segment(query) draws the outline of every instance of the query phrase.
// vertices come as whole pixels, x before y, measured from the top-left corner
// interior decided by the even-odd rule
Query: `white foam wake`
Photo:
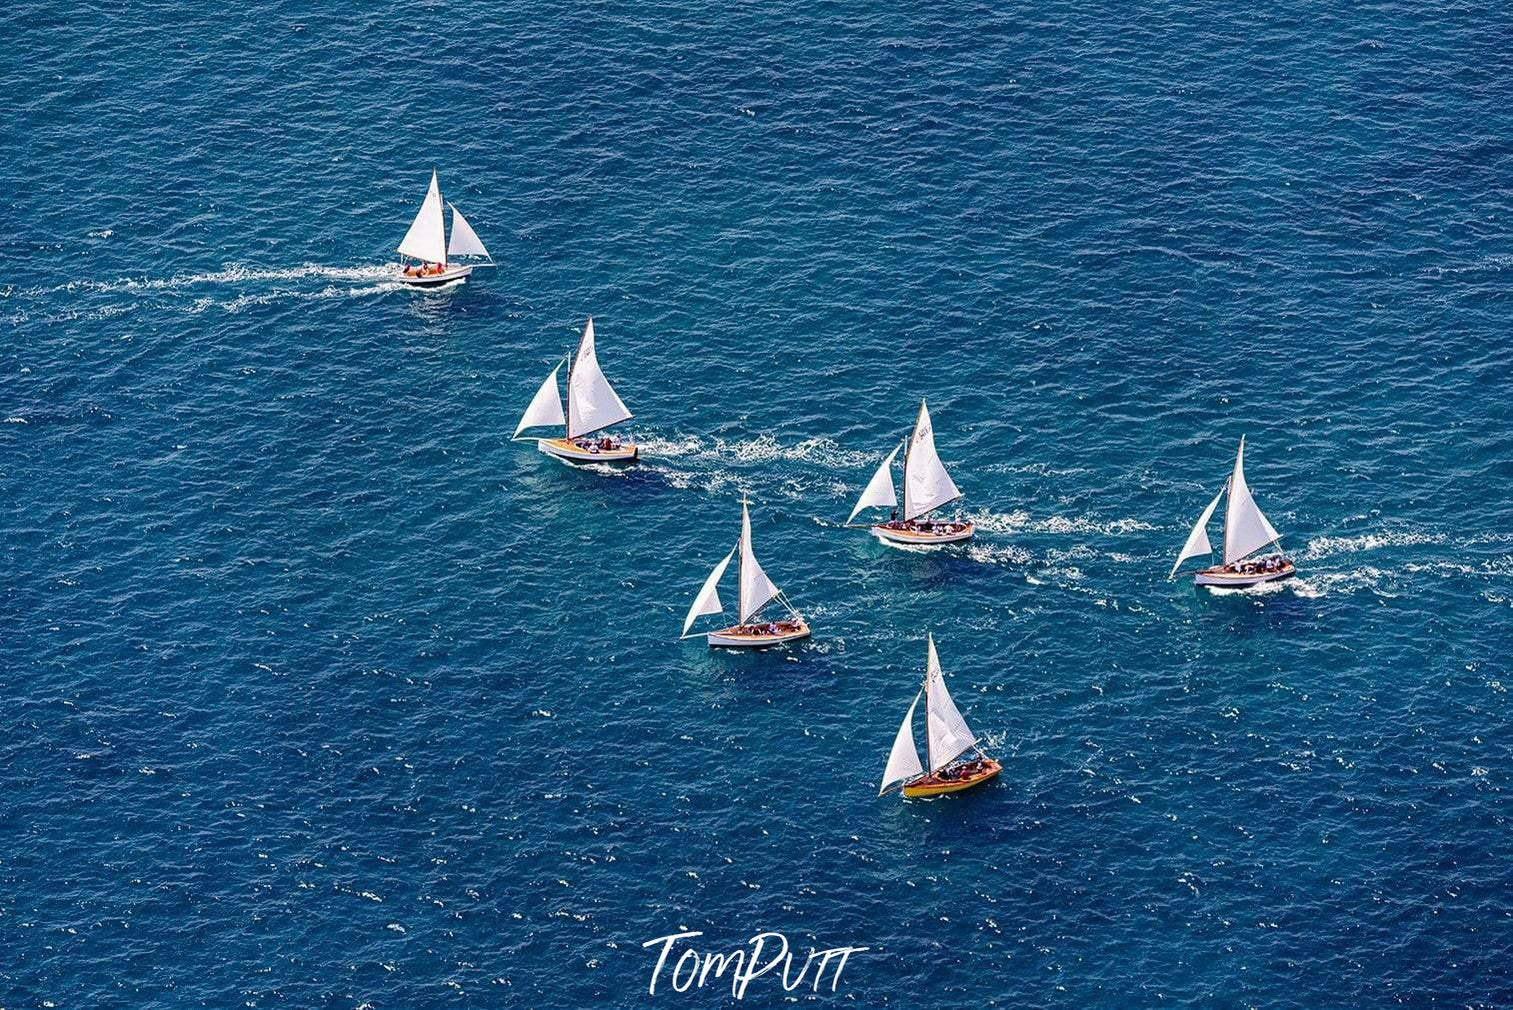
[[[830,468],[853,468],[866,465],[868,461],[842,449],[832,439],[819,437],[805,439],[790,445],[785,445],[769,432],[749,439],[732,440],[717,436],[708,437],[692,435],[670,437],[644,436],[639,441],[647,456],[705,462],[730,462],[744,464],[755,464],[781,461],[810,463]]]
[[[1299,558],[1305,560],[1313,560],[1344,554],[1362,553],[1387,548],[1453,544],[1468,546],[1513,543],[1513,533],[1454,534],[1419,531],[1389,531],[1348,536],[1323,536],[1309,540]]]
[[[311,278],[354,282],[383,280],[391,274],[393,267],[389,264],[338,266],[307,262],[290,267],[268,268],[231,263],[216,271],[177,274],[167,277],[127,277],[104,281],[78,280],[48,288],[21,289],[18,293],[32,296],[68,292],[140,292],[173,291],[192,287],[294,281]]]
[[[978,510],[967,515],[982,533],[1010,535],[1023,532],[1057,534],[1117,536],[1157,530],[1159,527],[1138,519],[1130,518],[1107,519],[1087,515],[1071,517],[1056,515],[1036,519],[1023,509],[1007,513]]]

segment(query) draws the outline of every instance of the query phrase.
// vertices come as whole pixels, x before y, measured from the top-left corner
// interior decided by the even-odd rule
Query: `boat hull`
[[[760,648],[769,647],[808,637],[812,631],[802,619],[779,622],[778,630],[770,632],[757,632],[745,630],[746,626],[739,625],[707,633],[708,645],[712,648]]]
[[[414,288],[432,288],[455,282],[469,277],[475,268],[471,265],[450,266],[441,273],[429,274],[422,276],[416,276],[405,273],[401,268],[396,274],[393,279],[398,283]]]
[[[907,784],[901,789],[904,797],[928,797],[963,791],[987,782],[998,776],[1002,769],[1001,764],[994,759],[987,758],[983,767],[957,779],[942,779],[936,774],[928,775]]]
[[[1221,566],[1205,569],[1194,574],[1194,585],[1215,587],[1238,588],[1247,588],[1292,577],[1296,574],[1296,567],[1290,562],[1286,562],[1281,569],[1271,572],[1257,572],[1247,573],[1227,571]]]
[[[972,538],[975,532],[975,524],[966,520],[941,524],[941,528],[932,530],[911,530],[886,523],[874,525],[870,529],[871,533],[881,541],[899,544],[922,546],[939,545],[962,542]]]
[[[632,443],[621,443],[617,449],[601,449],[597,447],[586,449],[567,439],[538,439],[538,451],[575,465],[590,464],[624,464],[633,463],[638,460],[638,446]]]

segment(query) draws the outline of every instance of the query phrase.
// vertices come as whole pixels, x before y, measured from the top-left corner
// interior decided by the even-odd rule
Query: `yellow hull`
[[[941,780],[932,775],[917,780],[902,787],[902,794],[906,797],[927,797],[962,791],[984,783],[996,777],[1002,770],[1001,764],[993,759],[987,759],[987,767],[972,775],[957,780]]]
[[[619,448],[601,449],[596,444],[590,448],[582,448],[572,440],[564,438],[554,439],[538,439],[538,449],[542,452],[572,464],[613,463],[632,463],[638,461],[638,446],[633,443],[620,443]]]

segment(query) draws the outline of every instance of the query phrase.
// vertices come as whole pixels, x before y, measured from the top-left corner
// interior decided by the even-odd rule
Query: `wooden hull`
[[[975,534],[975,525],[969,521],[964,520],[953,522],[938,522],[935,529],[907,529],[891,523],[876,524],[870,528],[873,535],[884,542],[920,546],[942,545],[966,541]]]
[[[442,272],[417,276],[405,273],[401,268],[392,279],[401,284],[415,288],[429,288],[436,287],[464,279],[473,273],[473,265],[450,266]]]
[[[959,778],[953,779],[940,778],[938,773],[921,777],[903,786],[902,793],[905,797],[928,797],[963,791],[989,781],[997,776],[1002,770],[1001,764],[994,759],[987,758],[983,767]],[[949,772],[950,768],[943,770]]]
[[[1270,572],[1240,572],[1226,571],[1221,565],[1194,573],[1194,584],[1201,586],[1236,588],[1247,588],[1292,577],[1297,573],[1293,562],[1287,561],[1279,570]]]
[[[568,439],[539,439],[537,445],[541,452],[572,464],[622,464],[633,463],[638,460],[638,447],[632,443],[620,443],[619,448],[607,449],[599,449],[596,442],[592,448],[585,449]]]
[[[739,625],[707,633],[707,639],[709,647],[740,648],[760,648],[773,646],[808,637],[811,633],[809,626],[801,619],[777,622],[778,628],[772,631],[756,631],[748,629],[765,629],[767,624],[748,626]]]

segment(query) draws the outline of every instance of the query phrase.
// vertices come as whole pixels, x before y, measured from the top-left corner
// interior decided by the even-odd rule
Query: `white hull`
[[[439,286],[461,280],[471,275],[474,269],[473,265],[453,265],[442,272],[416,276],[405,273],[401,267],[392,278],[398,283],[411,287],[422,288]]]
[[[743,630],[743,626],[735,626],[708,633],[707,639],[709,647],[745,648],[755,648],[768,647],[808,637],[811,633],[809,626],[804,621],[798,621],[796,627],[774,632],[753,633]]]
[[[638,447],[632,443],[621,443],[618,448],[610,449],[591,448],[586,450],[566,439],[539,439],[537,443],[540,452],[573,464],[616,463],[632,463],[638,461]]]
[[[1243,573],[1226,571],[1221,568],[1212,568],[1197,572],[1194,576],[1195,585],[1203,586],[1233,588],[1247,588],[1292,577],[1297,573],[1295,568],[1289,561],[1281,570],[1270,572]]]
[[[944,529],[930,531],[901,529],[884,524],[873,525],[870,529],[871,533],[880,540],[892,543],[919,546],[941,545],[962,542],[971,538],[975,532],[975,526],[967,520],[959,523],[952,523]],[[964,528],[952,529],[959,526]]]

